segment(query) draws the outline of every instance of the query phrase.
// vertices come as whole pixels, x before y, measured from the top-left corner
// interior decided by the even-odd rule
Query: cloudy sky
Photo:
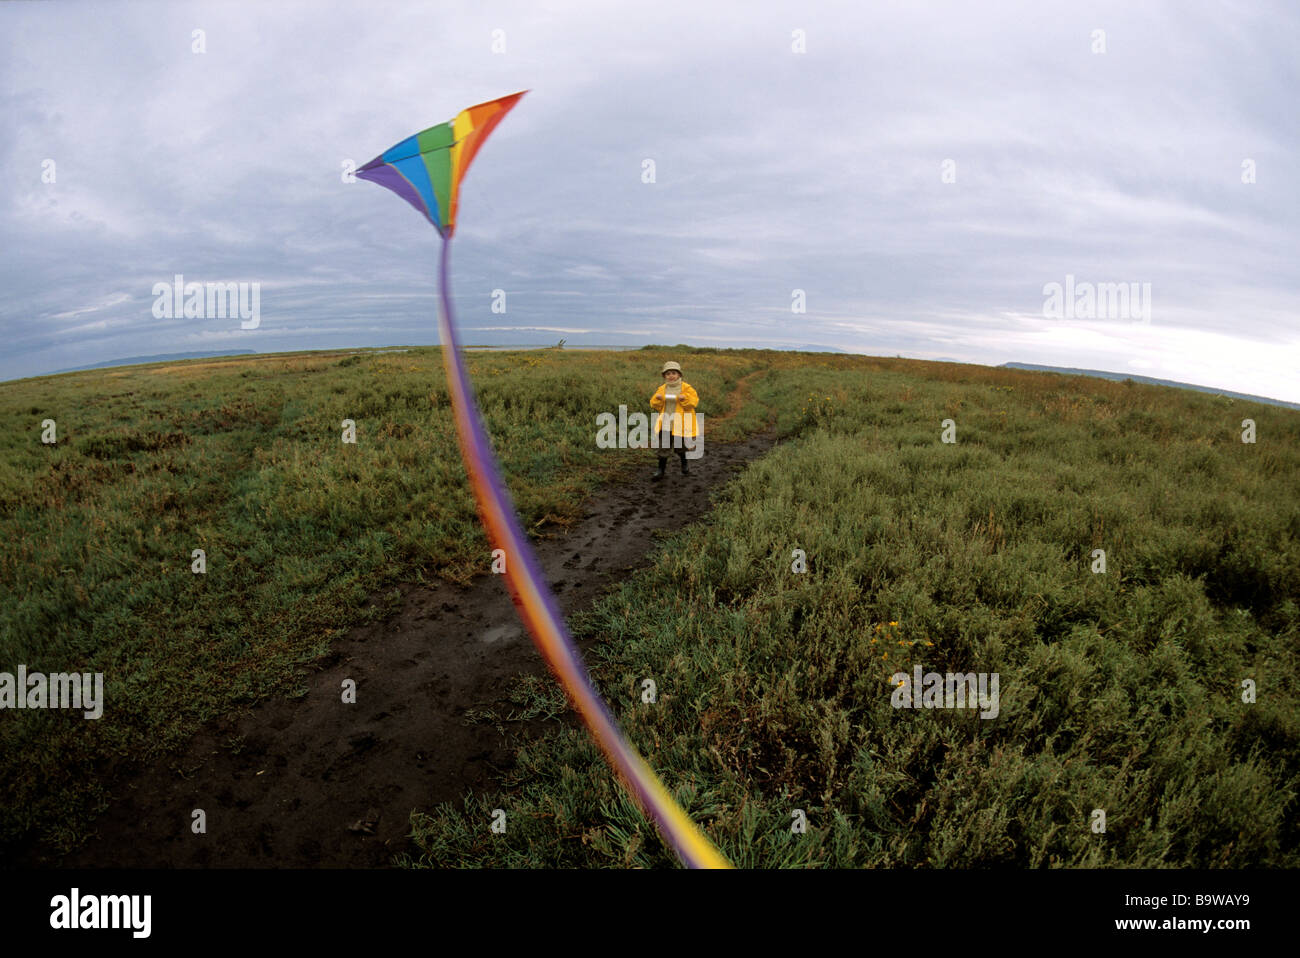
[[[1286,3],[708,3],[661,0],[645,4],[550,3],[328,4],[33,3],[0,5],[0,245],[0,378],[26,376],[115,358],[202,350],[261,351],[436,342],[434,274],[439,241],[434,229],[395,195],[343,172],[469,105],[528,88],[530,92],[490,137],[465,180],[453,257],[454,291],[466,343],[673,344],[776,347],[818,345],[856,352],[996,364],[1011,361],[1134,372],[1300,402],[1300,189],[1297,185],[1300,6]],[[154,284],[184,281],[259,283],[259,326],[228,317],[155,318]],[[1105,295],[1088,315],[1087,293],[1116,282],[1138,292],[1127,317]],[[1074,292],[1068,315],[1053,311],[1051,283]],[[495,289],[505,290],[505,313],[492,311]]]

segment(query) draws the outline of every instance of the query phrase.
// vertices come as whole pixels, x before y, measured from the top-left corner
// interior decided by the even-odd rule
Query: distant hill
[[[1006,363],[1001,367],[1026,370],[1052,372],[1075,375],[1083,375],[1117,381],[1130,380],[1140,383],[1169,386],[1295,409],[1300,409],[1300,404],[1247,394],[1243,394],[1216,388],[1123,373],[1074,368],[1055,367],[1042,365],[1019,363]]]
[[[122,358],[104,361],[87,365],[56,370],[52,375],[76,371],[82,371],[100,368],[191,359],[217,357],[248,355],[256,354],[256,351],[248,350],[231,351],[227,350],[214,350]]]

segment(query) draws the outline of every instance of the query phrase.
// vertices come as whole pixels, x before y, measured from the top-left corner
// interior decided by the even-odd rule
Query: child
[[[681,460],[681,474],[689,474],[686,457],[686,441],[693,440],[698,435],[695,412],[699,399],[697,391],[682,380],[680,364],[670,361],[664,364],[661,373],[665,381],[651,398],[650,403],[653,410],[658,413],[653,430],[658,436],[658,471],[651,477],[654,482],[664,478],[669,448],[675,448]]]

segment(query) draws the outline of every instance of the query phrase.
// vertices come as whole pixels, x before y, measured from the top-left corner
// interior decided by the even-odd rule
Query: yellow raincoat
[[[672,436],[694,437],[698,435],[695,412],[699,399],[697,391],[684,381],[681,381],[681,392],[675,404],[677,409],[668,411],[667,415],[672,427]],[[667,384],[665,381],[651,398],[650,403],[653,410],[660,415],[655,417],[653,431],[657,433],[663,432],[665,413]]]

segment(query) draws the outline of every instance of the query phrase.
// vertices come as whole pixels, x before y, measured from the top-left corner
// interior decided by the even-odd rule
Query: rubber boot
[[[659,458],[658,463],[657,471],[651,478],[652,481],[661,481],[665,476],[667,458]]]
[[[682,456],[681,461],[681,475],[689,475],[688,463],[686,458]]]

